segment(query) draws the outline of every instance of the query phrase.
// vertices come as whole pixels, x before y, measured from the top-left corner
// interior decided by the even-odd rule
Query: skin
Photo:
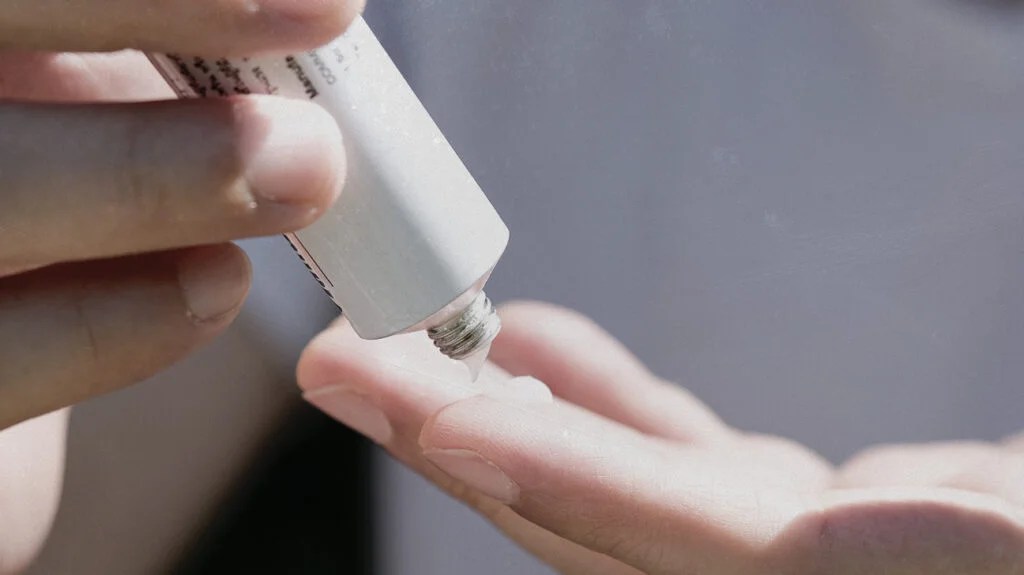
[[[464,369],[434,352],[425,338],[415,334],[378,342],[360,341],[342,321],[314,340],[299,364],[299,380],[310,402],[381,444],[390,454],[482,514],[512,539],[562,573],[598,575],[670,574],[745,575],[779,574],[1006,575],[1024,572],[1024,440],[1011,438],[999,444],[961,443],[886,446],[870,449],[837,468],[798,444],[783,439],[750,434],[727,426],[689,393],[650,374],[622,345],[588,319],[565,309],[539,303],[518,303],[503,308],[504,330],[494,344],[491,363],[477,383],[471,383]]]
[[[311,48],[340,34],[362,7],[360,0],[180,0],[156,3],[137,0],[15,0],[0,4],[0,236],[0,517],[0,573],[20,572],[38,551],[53,519],[60,493],[68,406],[148,378],[213,339],[234,320],[247,294],[251,273],[248,259],[230,240],[292,231],[310,224],[338,196],[346,173],[341,138],[333,121],[316,105],[267,97],[234,98],[215,101],[177,101],[137,49],[225,55]]]

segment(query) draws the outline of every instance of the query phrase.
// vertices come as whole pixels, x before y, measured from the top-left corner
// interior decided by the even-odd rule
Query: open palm
[[[869,450],[837,469],[803,447],[783,439],[748,434],[728,427],[694,397],[652,375],[620,344],[587,319],[551,305],[521,303],[503,309],[504,328],[480,382],[471,383],[464,368],[437,355],[425,338],[415,334],[378,342],[363,342],[341,321],[310,345],[298,369],[307,400],[382,445],[394,456],[480,512],[515,541],[563,573],[587,574],[959,574],[1024,574],[1024,441],[1009,440],[1000,445],[966,443],[884,447]]]

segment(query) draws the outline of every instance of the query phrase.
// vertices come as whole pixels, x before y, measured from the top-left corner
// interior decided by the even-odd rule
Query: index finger
[[[18,48],[63,51],[110,51],[129,48],[158,52],[183,52],[200,55],[238,55],[265,51],[309,48],[320,45],[341,34],[362,8],[365,0],[8,0],[0,4],[0,49]]]
[[[566,404],[517,404],[479,395],[447,406],[424,425],[419,441],[426,458],[451,476],[510,506],[520,516],[562,537],[651,574],[696,573],[791,573],[778,567],[785,561],[773,545],[789,523],[806,511],[803,500],[794,493],[758,485],[744,467],[725,464],[718,453],[685,449],[666,455],[656,445],[622,441],[623,428],[595,417],[566,424],[574,415]]]

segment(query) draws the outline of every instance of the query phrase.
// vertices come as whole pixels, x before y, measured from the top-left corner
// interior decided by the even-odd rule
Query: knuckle
[[[123,159],[120,165],[118,180],[114,188],[115,198],[110,210],[128,212],[122,217],[113,217],[108,220],[143,229],[151,229],[159,223],[168,205],[170,193],[157,179],[152,178],[153,152],[148,135],[147,123],[142,116],[134,115],[126,119],[122,133]],[[113,225],[110,230],[110,234],[119,234],[125,231]]]
[[[183,106],[165,106],[129,115],[121,132],[122,150],[114,201],[109,209],[108,220],[120,224],[111,228],[109,234],[123,235],[128,229],[143,232],[136,236],[154,245],[161,245],[170,238],[179,238],[186,227],[211,239],[235,234],[234,220],[249,214],[256,208],[246,178],[239,124],[245,114],[243,100],[222,102],[196,101]],[[215,221],[221,227],[211,228]]]
[[[230,213],[244,213],[255,209],[253,194],[246,176],[246,132],[258,127],[262,130],[265,120],[261,115],[255,102],[250,98],[234,96],[198,111],[205,115],[196,126],[197,134],[192,137],[198,140],[205,140],[206,144],[196,147],[197,157],[191,159],[191,164],[195,166],[200,185],[210,197],[218,202]]]
[[[70,304],[74,315],[74,324],[79,335],[78,339],[82,342],[79,348],[84,361],[84,373],[92,372],[92,367],[98,364],[103,354],[102,340],[97,335],[97,331],[94,324],[95,320],[89,312],[84,296],[80,295],[71,298]],[[88,381],[89,377],[84,379]]]
[[[37,155],[30,147],[26,148],[21,142],[25,134],[32,129],[33,117],[23,105],[0,102],[0,151],[0,277],[16,274],[48,263],[47,242],[43,241],[43,232],[47,230],[46,222],[40,222],[40,194],[46,190],[40,184],[40,168]],[[0,71],[0,99],[3,99],[3,75]]]

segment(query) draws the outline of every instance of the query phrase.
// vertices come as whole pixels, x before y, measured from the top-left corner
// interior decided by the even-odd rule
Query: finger
[[[615,423],[595,419],[588,428],[565,425],[566,405],[527,406],[480,396],[447,406],[425,425],[419,441],[429,459],[445,472],[485,494],[507,504],[521,516],[565,538],[618,559],[646,573],[734,573],[775,572],[770,544],[786,525],[806,509],[805,503],[789,491],[765,489],[748,478],[743,466],[725,467],[713,453],[683,448],[671,459],[655,448],[642,449],[633,444],[620,442]]]
[[[181,0],[155,3],[142,0],[9,0],[0,5],[0,48],[20,48],[65,51],[108,51],[126,48],[208,55],[247,54],[254,51],[310,48],[320,45],[341,34],[362,8],[362,0]]]
[[[360,339],[343,320],[318,336],[304,351],[298,366],[298,380],[306,399],[376,442],[392,449],[412,449],[402,455],[419,455],[418,437],[424,422],[444,407],[458,401],[480,395],[511,398],[517,401],[552,402],[551,391],[541,382],[532,378],[510,378],[498,368],[486,365],[478,380],[473,380],[463,365],[442,356],[423,334],[410,334],[374,341]],[[569,425],[589,426],[596,420],[609,421],[573,405],[564,404],[563,422]],[[629,428],[616,426],[617,441],[637,445],[650,443],[648,438]],[[333,405],[335,396],[354,399],[356,405],[350,412]],[[394,437],[406,438],[406,442],[392,443]]]
[[[945,459],[947,469],[957,470],[940,475],[942,481],[936,481],[936,485],[994,495],[1014,504],[1024,507],[1024,452],[1020,449],[1019,436],[1012,436],[997,444],[977,443],[962,447],[962,453],[934,453],[935,459]]]
[[[1015,434],[994,445],[988,457],[982,458],[977,464],[965,467],[964,473],[949,482],[949,486],[992,494],[1024,507],[1024,434]]]
[[[425,459],[418,444],[418,438],[424,422],[445,405],[483,393],[545,403],[552,399],[549,391],[539,382],[521,379],[511,381],[497,368],[487,365],[478,381],[472,382],[464,367],[441,356],[423,334],[403,335],[377,341],[366,341],[359,338],[343,320],[314,339],[299,361],[298,380],[308,401],[338,420],[384,446],[392,455],[454,497],[468,504],[526,549],[564,573],[595,575],[639,575],[636,571],[610,558],[569,542],[523,519],[503,504],[472,489],[443,473]]]
[[[34,419],[0,432],[0,515],[4,518],[0,532],[0,574],[21,573],[26,569],[42,546],[49,532],[56,513],[62,487],[68,411],[60,410]]]
[[[556,395],[592,411],[651,435],[691,442],[711,442],[728,439],[732,434],[713,412],[684,390],[656,378],[619,342],[589,319],[577,313],[549,304],[522,302],[503,306],[501,310],[503,327],[492,348],[492,360],[514,375],[532,375],[547,383]]]
[[[858,454],[840,468],[835,479],[835,486],[843,488],[933,486],[942,485],[995,455],[997,450],[992,445],[979,442],[937,442],[930,444],[920,444],[887,445],[868,449]]]
[[[222,331],[237,313],[248,289],[250,270],[247,258],[238,247],[221,245],[83,264],[62,265],[0,280],[0,430],[28,418],[137,382],[161,370]]]
[[[336,124],[316,105],[269,97],[114,105],[0,105],[0,226],[0,273],[63,261],[90,259],[191,245],[217,243],[236,238],[289,231],[311,223],[338,194],[344,171],[344,156]]]
[[[964,467],[960,473],[943,481],[940,486],[995,495],[1006,501],[1024,507],[1024,455],[997,450],[990,456],[969,467]]]
[[[502,306],[503,331],[493,346],[492,358],[511,373],[518,375],[533,375],[545,381],[556,395],[621,423],[655,436],[706,443],[714,442],[722,456],[748,462],[747,472],[758,475],[760,481],[814,490],[826,487],[831,482],[832,468],[829,463],[803,446],[781,438],[731,432],[708,408],[681,388],[661,381],[650,373],[623,345],[588,318],[565,308],[538,302],[519,302]]]
[[[1011,503],[1024,506],[1024,455],[1014,450],[1012,440],[1003,446],[986,443],[964,441],[960,442],[938,442],[930,444],[886,446],[867,450],[842,467],[833,484],[837,487],[942,487],[993,495]]]
[[[10,51],[0,53],[0,100],[11,100],[60,102],[107,101],[141,101],[173,98],[174,94],[166,82],[142,53],[131,51],[89,54]],[[18,79],[4,82],[2,78]]]
[[[545,384],[533,378],[510,378],[499,369],[487,364],[475,382],[464,365],[441,355],[422,332],[373,341],[362,340],[343,319],[316,338],[303,353],[298,366],[298,380],[308,400],[319,406],[318,398],[322,392],[329,399],[333,391],[344,390],[364,399],[359,406],[373,417],[359,418],[360,413],[352,414],[351,426],[382,445],[389,445],[393,435],[416,438],[425,420],[449,404],[479,395],[513,398],[517,401],[552,402],[552,394]],[[563,424],[586,427],[597,421],[611,423],[607,419],[567,403],[562,410]],[[611,428],[618,442],[666,449],[666,445],[652,443],[648,437],[631,428],[617,425]],[[414,441],[412,447],[419,453],[419,445]]]

